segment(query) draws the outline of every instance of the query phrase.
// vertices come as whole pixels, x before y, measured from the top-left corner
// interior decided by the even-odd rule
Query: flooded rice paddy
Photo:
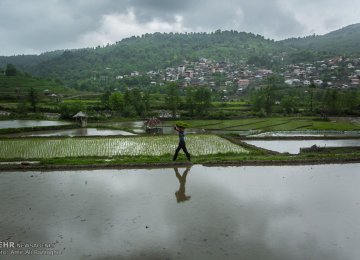
[[[58,130],[48,130],[44,131],[28,132],[12,134],[4,135],[10,137],[15,137],[22,136],[20,137],[31,136],[64,136],[71,136],[69,137],[78,136],[111,136],[115,135],[130,136],[137,135],[126,131],[118,130],[101,129],[93,128],[76,128],[78,129]]]
[[[1,120],[0,123],[0,129],[13,128],[33,127],[53,126],[67,125],[71,123],[59,121],[38,120]]]
[[[333,136],[337,137],[350,136],[360,136],[360,131],[333,131],[327,130],[319,131],[311,130],[308,130],[304,131],[276,131],[266,132],[258,134],[252,134],[248,136],[257,137],[324,137],[328,136],[333,137]]]
[[[220,167],[208,168],[196,165],[191,168],[159,169],[32,172],[0,172],[0,241],[13,241],[17,243],[50,243],[56,255],[47,257],[39,255],[21,256],[15,259],[243,259],[360,259],[360,192],[358,186],[360,182],[360,164],[342,165],[239,167]],[[9,259],[4,254],[0,259]]]
[[[300,152],[300,148],[308,148],[314,145],[321,147],[341,147],[356,146],[360,146],[360,139],[344,139],[340,140],[249,140],[243,141],[249,144],[266,149],[282,153],[298,154]]]
[[[161,136],[121,137],[107,137],[101,138],[97,137],[91,138],[48,138],[10,139],[0,139],[0,158],[20,158],[24,159],[45,158],[74,157],[105,156],[105,157],[120,156],[160,156],[173,153],[176,148],[178,137],[174,135],[165,135]],[[187,138],[188,148],[194,156],[224,153],[248,153],[247,150],[223,138],[213,135],[189,135]]]

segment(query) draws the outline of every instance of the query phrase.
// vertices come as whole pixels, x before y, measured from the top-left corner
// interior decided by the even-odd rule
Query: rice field
[[[115,137],[97,138],[60,138],[62,139],[50,138],[12,139],[6,139],[0,140],[0,158],[6,159],[15,158],[29,159],[34,158],[78,157],[95,156],[108,156],[106,157],[125,155],[129,156],[148,155],[158,156],[166,154],[172,154],[176,148],[178,143],[178,136],[174,135],[169,135],[165,136],[126,137],[124,138]],[[206,155],[222,153],[249,153],[245,149],[222,138],[214,135],[188,135],[186,138],[187,147],[190,153],[195,156],[200,155]]]

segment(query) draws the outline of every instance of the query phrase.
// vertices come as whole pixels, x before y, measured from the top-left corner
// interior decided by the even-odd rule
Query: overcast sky
[[[208,32],[218,30],[235,30],[255,33],[276,40],[313,34],[324,34],[351,24],[360,23],[360,1],[356,0],[215,0],[0,0],[0,55],[27,54],[37,54],[47,51],[72,48],[92,47],[115,42],[130,36],[156,32]]]

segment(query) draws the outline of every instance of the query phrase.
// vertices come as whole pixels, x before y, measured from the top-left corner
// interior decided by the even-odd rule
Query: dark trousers
[[[187,159],[190,161],[191,158],[189,152],[188,152],[184,141],[180,141],[178,146],[173,157],[174,162],[177,158],[179,151],[182,149],[186,155]]]

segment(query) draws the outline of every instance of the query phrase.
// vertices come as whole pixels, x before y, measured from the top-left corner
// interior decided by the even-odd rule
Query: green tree
[[[23,98],[19,98],[18,101],[16,110],[17,112],[18,113],[22,115],[26,115],[28,110],[27,103],[25,99]]]
[[[191,116],[195,116],[200,117],[207,116],[211,107],[211,104],[212,94],[210,89],[206,87],[190,87],[186,89],[185,96],[185,101],[184,108],[188,111],[188,115]]]
[[[112,91],[108,90],[103,94],[102,94],[101,98],[101,102],[105,109],[110,109],[110,105],[109,102],[111,94],[111,92]]]
[[[175,83],[171,83],[167,85],[166,91],[166,95],[165,99],[166,103],[166,107],[171,111],[173,119],[174,117],[175,119],[180,103],[180,96],[178,88],[178,85]]]
[[[259,112],[265,110],[263,109],[265,101],[264,100],[263,90],[261,89],[254,91],[251,95],[251,100],[252,110],[256,112]]]
[[[274,103],[275,98],[276,78],[274,77],[269,77],[267,80],[267,85],[256,91],[252,94],[251,102],[254,111],[263,113],[265,115],[270,115],[272,111]]]
[[[285,113],[289,114],[293,113],[296,109],[296,105],[295,98],[292,96],[284,96],[281,100],[281,106]]]
[[[211,106],[211,92],[209,88],[203,87],[199,87],[201,88],[196,89],[194,98],[195,100],[195,110],[198,116],[206,116],[208,113]]]
[[[118,113],[119,113],[123,110],[124,106],[124,103],[122,94],[118,92],[115,92],[111,94],[109,98],[109,106],[111,109],[112,110]]]
[[[312,114],[313,110],[314,104],[313,106],[314,100],[314,94],[316,87],[316,85],[312,82],[309,86],[309,100],[310,98],[309,103],[310,103],[309,105],[309,109]]]
[[[328,89],[325,93],[323,98],[323,102],[324,112],[327,114],[335,115],[339,113],[340,112],[339,108],[339,92],[336,90],[330,90]]]
[[[122,115],[125,117],[133,117],[137,116],[137,114],[135,106],[131,104],[127,104],[129,105],[124,106],[124,111],[123,109]]]
[[[142,93],[141,92],[139,89],[140,88],[135,88],[131,90],[132,102],[133,106],[135,107],[136,113],[137,115],[142,116],[146,113],[146,111]]]
[[[73,116],[80,111],[86,112],[86,108],[85,106],[82,102],[78,102],[76,103],[64,103],[60,104],[59,109],[60,114],[62,119],[69,119],[73,120]]]
[[[347,90],[349,91],[345,91],[341,96],[341,102],[340,100],[341,105],[340,106],[345,113],[348,114],[355,114],[358,106],[359,106],[359,102],[357,92],[352,90]]]
[[[276,77],[272,76],[271,76],[267,78],[268,83],[267,85],[264,89],[265,101],[265,111],[267,115],[271,114],[273,105],[274,103],[274,93],[276,85]]]
[[[35,111],[36,113],[38,102],[39,104],[39,95],[37,91],[33,88],[31,88],[28,94],[29,101],[32,109],[34,113]]]
[[[142,93],[139,88],[135,88],[131,90],[126,90],[124,94],[124,109],[123,114],[125,117],[144,116],[150,108],[150,97],[148,93],[146,94]]]
[[[133,117],[137,115],[136,109],[134,105],[135,101],[133,97],[133,93],[129,90],[127,89],[124,94],[123,98],[124,102],[123,116],[128,117]]]
[[[196,103],[195,96],[195,92],[194,88],[190,87],[186,89],[185,96],[185,109],[187,109],[188,113],[190,116],[194,116],[195,115]]]
[[[149,92],[145,92],[143,97],[142,99],[144,106],[145,112],[144,110],[145,114],[149,112],[150,110],[151,105],[150,100],[150,94]]]
[[[5,75],[8,76],[16,76],[17,74],[17,70],[14,65],[10,64],[7,64],[5,71]]]

